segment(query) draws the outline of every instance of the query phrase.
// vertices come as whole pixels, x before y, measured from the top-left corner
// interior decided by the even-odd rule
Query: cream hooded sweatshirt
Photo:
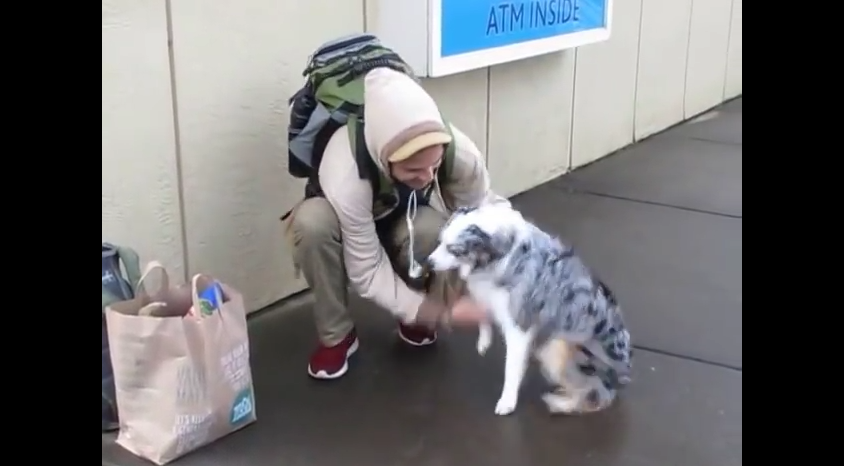
[[[409,288],[395,273],[388,257],[377,236],[373,214],[373,195],[370,181],[360,178],[347,130],[341,129],[334,134],[327,145],[319,171],[320,184],[326,198],[334,208],[340,222],[345,263],[348,276],[356,292],[362,297],[373,301],[407,322],[413,322],[425,295]],[[444,128],[437,104],[417,82],[403,74],[384,67],[369,72],[364,80],[365,138],[368,149],[378,167],[386,172],[384,160],[391,155],[385,149],[394,152],[415,128]],[[509,202],[490,192],[490,180],[483,158],[475,144],[464,134],[452,126],[455,157],[446,186],[436,186],[429,202],[432,208],[447,214],[458,206],[476,206],[484,202]]]

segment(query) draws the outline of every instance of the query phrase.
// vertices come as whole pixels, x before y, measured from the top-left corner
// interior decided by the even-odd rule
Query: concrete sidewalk
[[[436,348],[415,351],[397,344],[388,314],[358,300],[355,305],[361,347],[346,378],[326,384],[310,380],[304,371],[315,338],[310,312],[265,312],[250,320],[258,423],[182,459],[177,465],[238,466],[462,466],[734,466],[742,465],[742,99],[735,100],[704,116],[646,140],[608,158],[513,198],[513,202],[529,217],[573,243],[616,292],[624,306],[637,348],[634,382],[610,411],[585,417],[549,417],[538,397],[543,384],[535,368],[529,371],[518,410],[508,418],[492,414],[502,381],[503,353],[500,337],[485,358],[476,355],[474,330],[443,334]],[[103,464],[125,466],[145,464],[120,449],[103,436]]]

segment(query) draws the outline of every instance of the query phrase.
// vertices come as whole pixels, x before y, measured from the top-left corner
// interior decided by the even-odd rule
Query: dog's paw
[[[557,393],[547,393],[542,395],[542,399],[545,403],[550,413],[554,414],[558,413],[569,414],[577,412],[580,409],[576,399],[572,398],[572,397]]]
[[[481,333],[478,338],[476,347],[479,355],[483,356],[491,346],[492,340],[491,335],[487,333]]]
[[[517,404],[517,400],[509,397],[501,397],[498,401],[495,408],[495,414],[501,416],[508,415],[512,413],[515,409]]]
[[[488,323],[481,323],[478,328],[477,351],[482,357],[490,347],[492,343],[493,333],[491,325]]]

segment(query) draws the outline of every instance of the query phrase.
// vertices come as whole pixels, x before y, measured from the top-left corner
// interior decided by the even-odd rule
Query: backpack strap
[[[452,138],[452,143],[446,144],[444,154],[443,161],[437,174],[438,183],[441,187],[445,185],[449,178],[449,176],[452,172],[456,151],[456,145],[453,140],[453,133],[451,124],[446,123],[447,129]]]
[[[364,132],[365,125],[361,116],[350,116],[347,124],[351,146],[354,150],[354,156],[357,163],[359,178],[364,179],[370,179],[373,195],[376,199],[382,196],[388,196],[392,194],[392,182],[377,166],[373,160],[366,146]],[[437,180],[441,187],[447,182],[452,169],[456,152],[455,143],[445,145],[442,164],[437,173]],[[447,123],[447,131],[453,136],[452,126]]]
[[[392,194],[392,182],[378,167],[372,158],[366,146],[364,132],[364,124],[362,118],[358,116],[349,119],[347,123],[351,145],[354,150],[354,155],[358,169],[360,179],[368,179],[372,186],[373,197],[375,201],[383,196],[388,196]]]
[[[117,252],[120,261],[124,269],[125,274],[133,292],[136,292],[141,276],[139,255],[134,249],[123,246],[114,246]]]
[[[372,190],[374,196],[379,190],[380,180],[378,167],[371,158],[365,143],[364,126],[362,119],[356,115],[350,117],[347,122],[348,135],[350,140],[350,145],[353,150],[353,155],[355,159],[359,177],[361,179],[368,179],[373,183]]]

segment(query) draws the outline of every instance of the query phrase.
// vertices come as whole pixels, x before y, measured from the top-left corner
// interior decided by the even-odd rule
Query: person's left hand
[[[450,317],[450,323],[460,326],[475,326],[488,320],[488,315],[486,310],[478,304],[475,300],[468,296],[464,296],[455,301],[451,308]]]
[[[443,316],[449,311],[448,307],[439,300],[427,295],[419,307],[416,314],[414,324],[419,325],[426,326],[430,328],[435,328],[443,320]]]

